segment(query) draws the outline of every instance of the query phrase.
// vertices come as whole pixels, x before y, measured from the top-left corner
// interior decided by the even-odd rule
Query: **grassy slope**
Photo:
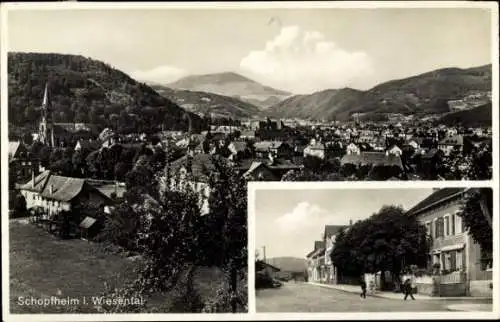
[[[104,290],[104,281],[110,283],[121,276],[125,279],[131,279],[133,266],[131,262],[123,258],[99,252],[94,245],[82,240],[71,240],[65,241],[59,240],[41,229],[29,224],[23,224],[17,221],[10,220],[10,284],[11,312],[16,313],[27,312],[63,312],[69,309],[68,307],[40,307],[17,306],[17,297],[31,295],[37,298],[43,298],[57,295],[59,289],[62,293],[61,297],[82,298],[86,296],[97,296]],[[83,311],[93,312],[93,307],[81,307]]]
[[[57,295],[59,289],[62,293],[61,297],[81,298],[100,295],[104,290],[104,282],[113,285],[129,280],[135,277],[133,270],[135,263],[122,257],[105,253],[95,244],[80,240],[59,240],[41,229],[29,224],[24,224],[18,220],[11,220],[9,224],[10,238],[10,304],[12,313],[95,313],[96,309],[87,304],[74,308],[67,306],[56,306],[42,307],[17,305],[18,296],[44,298]],[[195,271],[194,286],[204,300],[213,298],[217,289],[223,282],[224,275],[216,268],[200,267]],[[163,312],[169,312],[172,298],[169,294],[163,295],[157,294],[148,303],[148,311]]]

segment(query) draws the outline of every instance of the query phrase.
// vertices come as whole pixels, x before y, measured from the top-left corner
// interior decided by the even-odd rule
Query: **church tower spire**
[[[54,131],[52,115],[52,108],[50,99],[48,81],[45,86],[44,95],[42,103],[41,112],[41,121],[39,127],[39,135],[41,143],[46,144],[54,148]]]

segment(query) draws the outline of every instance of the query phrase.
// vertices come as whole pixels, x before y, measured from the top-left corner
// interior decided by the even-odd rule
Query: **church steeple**
[[[42,103],[41,112],[41,120],[39,128],[39,133],[40,141],[44,144],[51,145],[49,146],[54,147],[54,133],[52,115],[52,108],[50,99],[48,81],[45,86],[44,95]]]
[[[48,81],[45,86],[44,95],[42,104],[42,108],[47,109],[50,103],[48,95]]]

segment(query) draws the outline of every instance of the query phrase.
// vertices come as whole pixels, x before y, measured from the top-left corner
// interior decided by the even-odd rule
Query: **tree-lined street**
[[[410,300],[404,301],[402,295],[400,299],[391,299],[369,296],[365,299],[361,299],[358,294],[351,293],[333,289],[321,287],[304,283],[284,283],[281,288],[257,290],[256,295],[256,309],[257,313],[270,312],[375,312],[410,312],[433,311],[448,311],[448,305],[475,303],[473,304],[484,304],[491,303],[491,300],[475,300],[471,299],[455,300],[420,300],[417,293],[415,296],[415,301]]]

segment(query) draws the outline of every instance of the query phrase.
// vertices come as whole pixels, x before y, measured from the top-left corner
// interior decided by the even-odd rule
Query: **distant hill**
[[[267,263],[279,268],[283,271],[296,272],[302,272],[306,270],[307,268],[307,262],[305,259],[293,257],[274,257],[276,258],[270,258],[266,259]]]
[[[97,124],[103,127],[117,127],[124,132],[141,131],[148,132],[159,128],[163,125],[164,129],[188,129],[188,123],[185,111],[172,101],[160,95],[148,85],[137,82],[126,74],[103,62],[82,56],[50,53],[21,53],[13,52],[8,54],[9,122],[19,126],[33,127],[38,124],[45,85],[48,81],[53,108],[53,117],[55,122],[76,122]],[[203,125],[200,117],[192,113],[188,113],[191,118],[193,129],[201,129]]]
[[[215,117],[231,118],[235,119],[244,118],[252,118],[258,116],[261,111],[257,106],[240,100],[235,98],[217,94],[204,92],[172,89],[161,85],[152,85],[152,88],[156,90],[159,94],[174,102],[184,109],[197,114],[202,117],[212,115]]]
[[[439,119],[436,123],[451,126],[455,126],[459,124],[465,127],[471,127],[492,126],[492,105],[493,104],[489,103],[469,110],[459,111],[447,114]]]
[[[348,111],[353,107],[363,103],[364,92],[353,89],[346,88],[338,90],[334,89],[321,91],[308,95],[296,95],[276,104],[264,112],[271,116],[277,116],[283,118],[321,119],[334,119]]]
[[[307,95],[296,95],[278,103],[266,110],[267,115],[275,117],[290,117],[335,120],[347,120],[355,113],[360,113],[366,118],[380,118],[380,115],[393,113],[422,115],[446,113],[450,111],[447,101],[461,99],[472,92],[487,92],[492,90],[492,65],[486,65],[469,69],[449,68],[441,69],[408,78],[390,81],[376,86],[368,91],[363,91],[347,88],[336,90],[326,90]]]
[[[244,76],[231,72],[202,75],[193,75],[185,77],[175,82],[169,84],[165,84],[168,88],[202,92],[207,92],[236,98],[245,101],[262,108],[266,108],[290,96],[291,93],[265,86]]]

